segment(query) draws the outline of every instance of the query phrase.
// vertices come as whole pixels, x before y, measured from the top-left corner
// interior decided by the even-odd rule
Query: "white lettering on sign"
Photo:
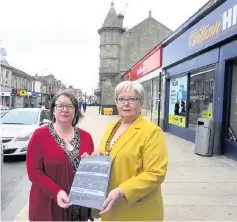
[[[144,64],[140,64],[142,65],[137,69],[137,75],[144,74],[146,70],[146,66]]]
[[[223,31],[230,28],[235,25],[237,24],[237,3],[236,5],[223,13],[223,23],[222,27]]]

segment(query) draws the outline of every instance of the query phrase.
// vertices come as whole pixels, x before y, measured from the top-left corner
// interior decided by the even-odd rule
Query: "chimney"
[[[124,15],[121,13],[119,13],[118,16],[117,16],[120,22],[121,27],[123,27],[123,25]]]
[[[149,11],[149,17],[151,18],[152,17],[152,13],[150,9]]]

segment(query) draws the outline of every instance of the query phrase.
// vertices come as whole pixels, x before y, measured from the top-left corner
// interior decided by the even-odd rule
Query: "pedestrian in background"
[[[88,221],[91,217],[91,209],[72,205],[69,201],[69,194],[76,170],[79,164],[80,160],[84,153],[92,154],[94,147],[92,137],[88,132],[76,127],[77,123],[82,116],[78,108],[78,102],[74,95],[67,91],[64,91],[55,96],[50,106],[50,112],[52,123],[47,126],[42,127],[36,130],[29,142],[26,159],[27,170],[29,178],[32,183],[30,192],[29,205],[29,221]]]
[[[162,198],[161,185],[165,178],[168,160],[167,148],[163,131],[155,124],[143,117],[140,113],[142,107],[144,96],[144,90],[141,84],[129,81],[123,81],[115,88],[115,97],[120,119],[108,126],[102,139],[97,152],[111,157],[113,161],[110,177],[108,195],[104,205],[104,210],[100,213],[102,221],[163,221],[163,202]]]
[[[83,105],[82,103],[83,109],[84,114],[85,113],[87,108],[87,104],[86,101],[83,101]]]
[[[82,102],[80,99],[78,103],[79,110],[81,113]]]

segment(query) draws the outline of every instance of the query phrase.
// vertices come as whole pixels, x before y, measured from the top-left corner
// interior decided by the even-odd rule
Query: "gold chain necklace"
[[[115,140],[112,146],[110,146],[111,142],[111,140],[112,140],[114,136],[121,124],[121,120],[118,121],[118,122],[114,127],[106,143],[105,148],[105,155],[108,156],[110,155],[113,145],[114,145],[122,134]]]

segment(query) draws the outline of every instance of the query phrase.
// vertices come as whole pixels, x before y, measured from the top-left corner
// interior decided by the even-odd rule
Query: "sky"
[[[101,27],[110,8],[111,0],[6,0],[0,0],[1,13],[0,26],[0,39],[7,53],[6,58],[10,65],[22,70],[31,75],[45,75],[52,74],[58,79],[62,80],[67,86],[71,85],[84,91],[90,94],[97,86],[99,79],[99,42],[100,38],[97,30]],[[207,2],[207,0],[114,0],[114,6],[117,13],[121,12],[125,15],[124,22],[124,27],[131,28],[148,17],[150,9],[152,12],[152,16],[161,23],[174,31],[181,25]]]

